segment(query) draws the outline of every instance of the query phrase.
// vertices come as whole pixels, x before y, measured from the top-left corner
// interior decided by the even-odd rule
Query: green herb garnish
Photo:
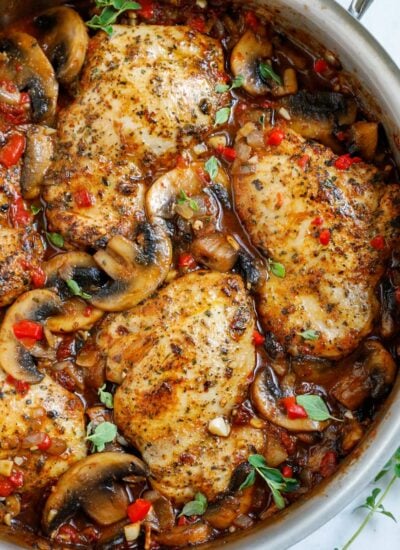
[[[281,278],[285,278],[286,272],[284,265],[278,262],[272,261],[270,259],[269,263],[270,269],[273,274],[277,277]]]
[[[275,81],[277,84],[281,85],[282,81],[279,75],[273,70],[272,66],[266,63],[260,62],[259,67],[259,73],[262,79],[265,80],[271,79]]]
[[[83,291],[79,285],[75,280],[71,279],[70,279],[66,281],[66,283],[69,289],[74,296],[78,296],[88,301],[91,297],[91,295]]]
[[[311,420],[318,421],[323,421],[331,419],[341,422],[343,421],[339,419],[330,415],[327,405],[321,397],[317,395],[308,395],[300,395],[296,397],[296,402],[303,407],[306,411],[308,416]]]
[[[229,119],[231,111],[231,107],[223,107],[216,112],[215,123],[215,125],[220,125],[226,123]]]
[[[207,499],[202,493],[198,492],[195,496],[194,500],[189,502],[185,504],[179,516],[183,516],[203,515],[207,508],[208,504]]]
[[[103,422],[98,424],[92,433],[90,433],[92,430],[92,423],[89,423],[88,428],[88,434],[85,440],[89,440],[92,443],[94,448],[94,452],[102,452],[105,448],[105,444],[113,441],[117,434],[117,429],[116,425],[110,422]]]
[[[112,26],[120,15],[127,10],[137,10],[141,9],[141,5],[137,2],[126,0],[95,0],[96,7],[102,7],[103,9],[100,15],[95,15],[85,24],[89,27],[96,30],[102,30],[111,36],[113,32],[113,28]]]
[[[59,234],[58,233],[46,232],[46,236],[49,242],[53,245],[61,249],[64,245],[64,238]]]
[[[98,393],[101,404],[102,402],[107,408],[112,409],[113,409],[113,395],[105,390],[106,386],[106,384],[102,384],[104,385],[98,389]]]
[[[199,207],[196,201],[195,200],[188,197],[184,190],[180,190],[179,196],[177,200],[178,205],[179,204],[185,204],[187,203],[193,211],[198,211]]]
[[[224,93],[236,88],[243,86],[244,82],[244,78],[242,75],[238,75],[232,80],[230,85],[228,84],[223,84],[221,83],[216,85],[215,90],[216,93]]]
[[[212,182],[213,181],[214,181],[218,174],[219,166],[219,161],[215,156],[211,156],[205,164],[205,169],[209,176]]]
[[[278,469],[269,467],[268,466],[263,456],[255,454],[249,456],[248,461],[253,468],[239,488],[239,490],[252,486],[254,484],[256,477],[256,472],[264,479],[271,491],[274,502],[279,509],[283,509],[286,505],[281,493],[287,493],[296,490],[299,484],[296,479],[284,477]]]
[[[310,329],[298,333],[304,340],[308,340],[313,341],[318,340],[319,336],[319,334],[317,331]]]
[[[30,209],[33,215],[37,215],[38,213],[42,211],[42,207],[39,207],[33,204],[30,207]]]

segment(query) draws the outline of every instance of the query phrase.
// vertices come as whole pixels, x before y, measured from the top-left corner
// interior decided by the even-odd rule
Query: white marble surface
[[[316,532],[299,543],[291,547],[290,550],[329,550],[340,549],[362,522],[366,514],[365,510],[354,510],[358,505],[362,504],[375,486],[384,487],[387,481],[385,477],[378,485],[372,484],[355,496],[355,500],[337,516]],[[390,519],[380,515],[376,517],[370,522],[357,539],[351,546],[351,550],[371,550],[384,547],[393,550],[400,550],[400,480],[398,480],[385,500],[385,507],[393,513],[398,521],[397,524]],[[400,68],[400,0],[375,0],[361,21],[384,47]],[[341,5],[347,8],[351,0],[337,0]]]

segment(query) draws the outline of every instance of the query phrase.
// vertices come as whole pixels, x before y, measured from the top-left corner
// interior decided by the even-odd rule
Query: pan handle
[[[352,0],[352,1],[348,9],[349,13],[357,19],[360,20],[367,10],[371,5],[373,2],[373,0]]]

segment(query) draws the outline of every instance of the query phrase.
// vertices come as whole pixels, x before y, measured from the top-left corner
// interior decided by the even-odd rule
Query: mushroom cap
[[[84,62],[88,45],[88,34],[86,26],[79,14],[74,10],[68,7],[61,6],[52,8],[38,15],[34,20],[35,24],[42,32],[39,37],[39,41],[46,55],[54,67],[58,81],[63,84],[69,84],[77,77],[80,72]]]
[[[69,518],[81,507],[84,509],[87,501],[89,510],[93,510],[93,503],[98,489],[102,496],[105,487],[130,475],[147,476],[147,468],[145,463],[133,455],[116,452],[103,452],[91,455],[82,459],[76,463],[61,476],[45,504],[42,521],[45,533],[50,534]]]
[[[170,240],[163,229],[159,226],[146,223],[139,225],[135,241],[131,241],[120,235],[113,237],[108,243],[106,249],[97,251],[94,258],[98,265],[113,279],[112,283],[99,290],[90,300],[91,304],[100,309],[107,311],[119,311],[131,308],[152,294],[165,279],[170,268],[172,257],[172,249]]]
[[[14,31],[0,35],[0,52],[3,56],[0,65],[0,80],[10,80],[16,84],[20,90],[27,90],[31,99],[32,113],[32,118],[34,122],[52,125],[55,116],[58,93],[58,84],[52,66],[35,38],[25,33]]]
[[[9,307],[4,317],[0,330],[0,365],[6,373],[18,380],[22,380],[31,383],[37,383],[41,381],[44,376],[37,368],[33,358],[28,350],[15,336],[13,330],[14,324],[22,320],[29,320],[41,323],[48,317],[60,311],[61,307],[61,300],[53,291],[46,289],[39,289],[27,292],[22,295]]]
[[[271,87],[262,79],[259,70],[259,64],[263,59],[270,58],[272,51],[272,44],[267,38],[256,35],[252,30],[247,30],[238,41],[232,51],[230,61],[230,65],[234,76],[241,76],[244,78],[243,87],[249,94],[257,96],[271,91]]]
[[[39,196],[42,181],[51,161],[53,153],[53,139],[51,133],[55,131],[40,125],[30,125],[26,133],[26,145],[21,173],[21,186],[22,194],[25,199],[33,199]]]
[[[104,315],[103,311],[96,308],[92,308],[88,311],[87,305],[85,301],[79,298],[72,298],[63,304],[61,313],[48,319],[46,326],[52,332],[67,333],[79,330],[88,330]]]

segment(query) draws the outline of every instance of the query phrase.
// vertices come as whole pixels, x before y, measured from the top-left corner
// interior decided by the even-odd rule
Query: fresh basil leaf
[[[380,480],[382,478],[387,474],[389,470],[385,469],[383,470],[381,470],[374,479],[374,482],[376,482]]]
[[[243,86],[245,78],[241,75],[237,75],[232,81],[230,88],[233,89],[238,88]]]
[[[393,514],[390,512],[384,509],[382,510],[381,510],[378,512],[388,517],[393,520],[393,521],[397,523],[397,521]]]
[[[231,111],[231,107],[226,107],[219,109],[216,113],[215,121],[215,125],[220,125],[226,123],[229,119]]]
[[[188,203],[190,207],[193,211],[198,211],[199,207],[196,201],[187,196],[187,195],[184,190],[180,190],[180,193],[178,198],[177,201],[178,204],[183,204]]]
[[[229,91],[230,90],[230,86],[227,84],[223,84],[221,83],[216,85],[214,90],[215,90],[216,93],[225,93]]]
[[[330,415],[327,405],[321,397],[317,395],[306,395],[300,395],[296,397],[296,402],[303,407],[306,411],[308,415],[311,420],[319,421],[323,421],[327,420],[331,418],[337,420]]]
[[[141,9],[141,4],[127,0],[95,0],[96,7],[102,7],[103,9],[100,15],[95,15],[85,24],[89,27],[96,30],[99,29],[104,31],[109,35],[113,35],[113,29],[112,24],[114,24],[119,16],[124,12],[128,10],[136,10]]]
[[[396,476],[396,477],[400,478],[400,464],[396,464],[394,467],[394,473]]]
[[[196,493],[194,500],[189,502],[185,504],[179,516],[183,516],[203,515],[207,509],[208,503],[206,497],[201,493]]]
[[[205,169],[207,173],[208,173],[211,180],[212,181],[214,181],[218,174],[219,167],[219,163],[218,159],[214,156],[213,156],[209,158],[205,164]]]
[[[274,487],[271,484],[270,487],[273,499],[275,504],[276,504],[277,508],[281,510],[285,508],[285,503],[284,499],[279,491],[279,489]]]
[[[269,262],[269,263],[271,271],[276,277],[280,278],[284,278],[286,274],[286,271],[284,265],[278,262],[272,261]]]
[[[267,80],[271,79],[275,81],[278,85],[282,85],[282,81],[279,75],[273,70],[272,66],[266,63],[260,62],[259,67],[259,73],[261,77],[263,80]]]
[[[64,238],[59,234],[58,233],[46,232],[46,236],[49,242],[55,246],[61,249],[64,245]]]
[[[91,295],[83,291],[79,285],[75,280],[71,279],[70,279],[66,281],[66,283],[69,289],[74,296],[78,296],[83,298],[84,299],[89,300],[91,297]]]
[[[33,215],[37,215],[38,213],[42,211],[42,207],[38,207],[38,206],[32,204],[30,207],[30,209]]]
[[[250,455],[248,459],[249,464],[256,468],[264,467],[268,467],[267,466],[265,459],[262,455],[256,454],[252,455]]]
[[[318,340],[319,336],[319,333],[316,331],[311,329],[300,332],[299,334],[304,340],[308,340],[313,341]]]
[[[117,434],[117,426],[110,422],[103,422],[97,425],[94,431],[91,435],[87,435],[86,439],[90,441],[93,445],[95,452],[102,452],[105,448],[105,444],[113,441]]]
[[[113,409],[113,395],[105,390],[106,386],[106,384],[102,384],[104,385],[98,389],[98,393],[101,404],[102,402],[107,408],[112,409]]]
[[[256,477],[256,473],[254,469],[252,469],[249,473],[246,478],[243,482],[239,487],[239,490],[243,490],[254,485]]]

